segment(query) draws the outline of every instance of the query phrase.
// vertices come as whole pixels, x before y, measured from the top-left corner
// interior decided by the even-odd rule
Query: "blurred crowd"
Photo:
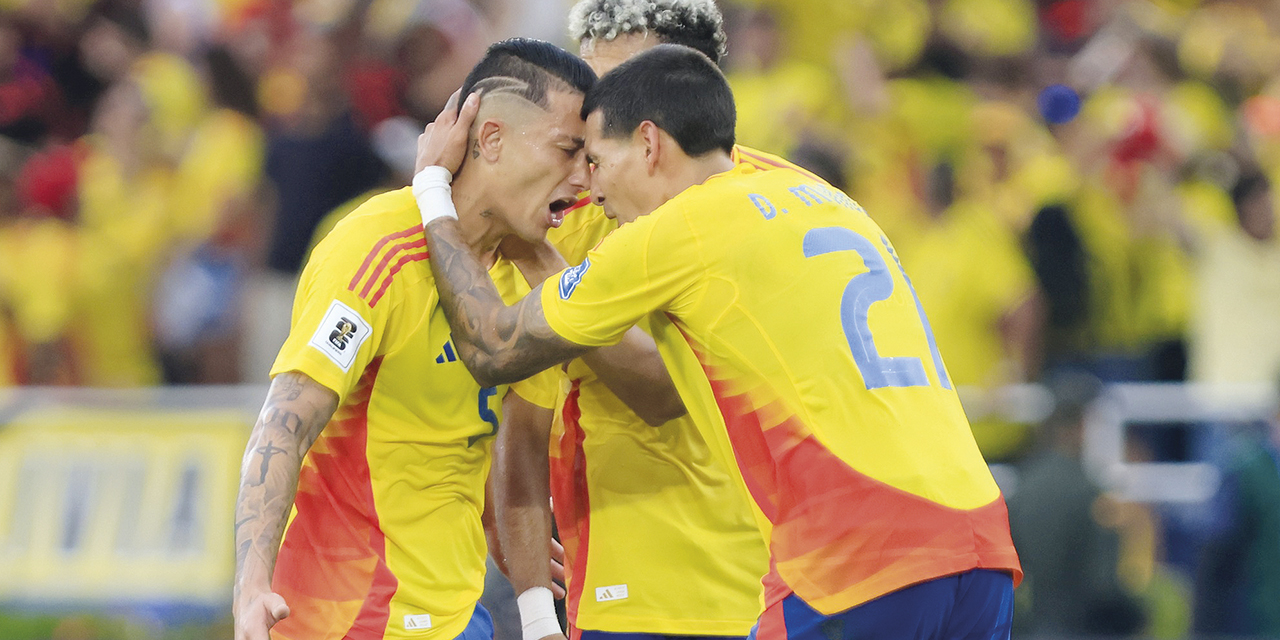
[[[372,190],[406,184],[412,169],[414,139],[492,41],[554,17],[553,31],[529,34],[562,40],[563,3],[500,1],[469,4],[463,0],[316,2],[265,0],[6,0],[0,4],[0,333],[0,385],[77,385],[119,387],[173,383],[225,383],[262,380],[287,328],[294,279],[313,242]]]
[[[954,382],[985,389],[1085,372],[1099,380],[1273,383],[1280,374],[1280,262],[1272,181],[1280,178],[1280,3],[1261,0],[721,0],[730,37],[725,70],[738,100],[740,143],[785,156],[819,174],[861,202],[892,239],[927,313]],[[409,183],[415,139],[492,40],[519,34],[565,43],[566,0],[0,0],[0,375],[0,386],[210,384],[262,381],[287,331],[295,279],[314,243],[369,194]],[[1079,384],[1041,432],[991,418],[974,421],[975,435],[991,460],[1023,460],[1042,501],[1010,506],[1034,523],[1066,518],[1035,539],[1074,534],[1056,568],[1101,598],[1059,621],[1050,614],[1021,614],[1026,629],[1060,633],[1152,629],[1152,618],[1173,630],[1191,624],[1160,602],[1192,600],[1191,587],[1158,589],[1156,516],[1140,509],[1104,504],[1079,467]],[[1280,551],[1265,560],[1216,557],[1216,576],[1230,575],[1230,561],[1275,569],[1256,594],[1280,636]],[[1214,504],[1233,513],[1216,519],[1280,532],[1280,506],[1256,523],[1232,479]],[[1227,620],[1203,630],[1226,633],[1240,617],[1209,601],[1203,620]],[[1240,526],[1199,532],[1238,551]],[[1274,456],[1280,432],[1248,441]],[[1225,466],[1267,462],[1250,448]],[[1084,559],[1096,558],[1103,570],[1084,576]],[[1070,505],[1046,515],[1036,505]]]

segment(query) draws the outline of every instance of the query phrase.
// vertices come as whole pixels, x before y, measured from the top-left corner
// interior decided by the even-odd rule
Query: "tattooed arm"
[[[302,373],[288,372],[276,376],[273,380],[265,404],[251,433],[243,462],[235,518],[236,572],[233,605],[236,640],[268,640],[270,627],[290,614],[283,597],[272,591],[270,583],[280,542],[293,501],[303,458],[335,411],[338,399],[335,393]]]
[[[486,387],[519,381],[587,352],[591,348],[575,344],[559,336],[547,323],[541,304],[541,285],[513,306],[506,306],[487,272],[465,243],[456,219],[441,218],[427,225],[426,232],[431,264],[442,308],[452,328],[458,354],[477,381]]]
[[[571,343],[558,336],[547,324],[540,301],[541,288],[537,287],[516,305],[509,308],[501,298],[487,271],[471,253],[463,238],[455,214],[453,218],[423,219],[431,266],[443,310],[448,318],[460,356],[475,379],[486,387],[518,381],[587,352],[591,348]],[[455,111],[460,93],[455,92],[443,110],[419,138],[413,191],[421,209],[424,205],[419,183],[426,167],[443,167],[450,173],[456,172],[464,160],[470,127],[479,109],[479,95],[474,93],[467,97],[460,110]],[[452,211],[452,202],[444,203]]]
[[[615,396],[649,425],[658,426],[684,415],[687,411],[656,346],[654,339],[637,326],[628,330],[618,344],[595,349],[582,355],[582,360]],[[536,286],[569,266],[559,252],[545,240],[540,244],[529,243],[513,235],[504,239],[499,248],[503,256],[511,260],[519,269],[531,286]]]

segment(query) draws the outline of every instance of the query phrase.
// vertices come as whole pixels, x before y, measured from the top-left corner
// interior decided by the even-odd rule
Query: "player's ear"
[[[646,119],[638,126],[636,134],[638,143],[643,145],[645,165],[651,175],[655,173],[663,148],[661,130],[656,124]]]
[[[491,163],[497,161],[500,155],[504,135],[506,128],[505,123],[495,118],[488,118],[477,124],[470,155],[472,160],[482,158]]]

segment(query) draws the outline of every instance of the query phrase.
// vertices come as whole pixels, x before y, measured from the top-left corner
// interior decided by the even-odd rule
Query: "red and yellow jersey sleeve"
[[[350,393],[371,361],[390,347],[389,335],[394,304],[385,298],[389,289],[397,284],[395,276],[408,263],[427,259],[427,251],[420,223],[387,233],[383,227],[357,223],[343,226],[345,233],[319,243],[303,271],[295,297],[291,331],[272,368],[271,375],[289,371],[300,371],[338,394],[341,402]],[[388,198],[374,198],[365,207],[392,206]]]
[[[977,449],[927,319],[892,246],[859,204],[799,170],[762,171],[746,163],[735,168],[690,188],[649,215],[612,233],[583,263],[545,282],[541,296],[548,324],[564,338],[583,345],[610,345],[630,326],[656,310],[672,319],[669,328],[655,328],[655,339],[692,416],[707,438],[712,450],[736,467],[762,517],[773,566],[765,585],[769,605],[794,592],[822,613],[835,613],[913,583],[974,568],[1019,570],[1000,493]]]

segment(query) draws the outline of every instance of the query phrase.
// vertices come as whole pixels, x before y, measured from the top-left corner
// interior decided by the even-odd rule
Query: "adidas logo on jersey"
[[[443,352],[436,358],[435,362],[439,364],[456,362],[458,359],[453,348],[451,341],[447,341],[443,348]]]
[[[410,631],[423,631],[432,629],[432,622],[430,614],[419,614],[415,615],[404,615],[404,629]]]
[[[597,602],[606,602],[626,599],[629,595],[627,583],[626,584],[616,585],[604,587],[600,587],[596,589],[596,598]]]

